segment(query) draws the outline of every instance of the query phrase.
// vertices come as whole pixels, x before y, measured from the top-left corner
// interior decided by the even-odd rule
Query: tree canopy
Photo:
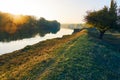
[[[119,17],[118,19],[119,16],[117,16],[117,6],[115,1],[113,0],[111,0],[110,8],[106,7],[106,6],[102,9],[101,10],[88,12],[86,17],[85,18],[85,19],[87,23],[92,25],[98,29],[100,33],[99,38],[102,39],[104,34],[107,30],[118,30],[119,32],[120,28],[120,25],[118,23],[119,19],[118,21]]]
[[[51,21],[47,20],[43,18],[36,19],[36,17],[27,15],[15,15],[7,13],[0,12],[0,41],[7,41],[19,39],[28,38],[35,36],[36,34],[40,34],[38,35],[43,36],[48,33],[55,33],[60,30],[60,23],[55,20]]]

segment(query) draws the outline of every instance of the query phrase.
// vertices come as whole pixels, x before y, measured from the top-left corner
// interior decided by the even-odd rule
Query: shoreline
[[[87,30],[83,30],[79,32],[71,35],[68,35],[61,37],[63,38],[48,39],[50,40],[43,41],[34,45],[25,47],[25,48],[14,52],[9,54],[7,54],[0,56],[0,79],[2,80],[6,80],[10,79],[15,80],[54,80],[69,79],[67,78],[74,80],[72,79],[78,80],[82,78],[84,80],[86,80],[86,77],[83,76],[87,76],[88,80],[96,79],[100,79],[101,77],[106,78],[112,77],[112,79],[120,79],[119,76],[119,69],[120,65],[119,61],[120,59],[120,55],[118,51],[117,52],[113,46],[90,35],[89,35]],[[109,70],[110,72],[110,73],[108,72]],[[64,74],[64,78],[63,76]]]

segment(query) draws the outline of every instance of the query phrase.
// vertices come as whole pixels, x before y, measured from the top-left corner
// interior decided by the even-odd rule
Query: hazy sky
[[[33,15],[39,17],[43,17],[50,20],[55,20],[53,19],[57,20],[62,23],[79,23],[83,22],[84,16],[86,15],[86,11],[91,10],[96,10],[100,9],[105,5],[109,6],[110,2],[110,0],[0,0],[0,11],[5,12],[9,12],[15,14],[22,14]],[[120,5],[120,0],[116,0],[118,5],[119,7]]]

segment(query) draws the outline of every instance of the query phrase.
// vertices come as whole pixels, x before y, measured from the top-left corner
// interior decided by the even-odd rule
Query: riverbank
[[[120,62],[120,56],[119,51],[116,50],[113,45],[109,44],[94,37],[90,35],[89,35],[87,30],[81,30],[83,31],[74,34],[70,36],[65,36],[62,38],[51,39],[49,40],[43,41],[34,45],[25,47],[26,48],[13,52],[14,53],[5,54],[1,56],[0,57],[0,80],[80,80],[119,80],[120,78],[120,65],[119,60]]]

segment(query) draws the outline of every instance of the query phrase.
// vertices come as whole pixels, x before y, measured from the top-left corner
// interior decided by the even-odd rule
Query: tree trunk
[[[105,31],[100,31],[99,39],[103,39],[103,34],[104,36]]]

